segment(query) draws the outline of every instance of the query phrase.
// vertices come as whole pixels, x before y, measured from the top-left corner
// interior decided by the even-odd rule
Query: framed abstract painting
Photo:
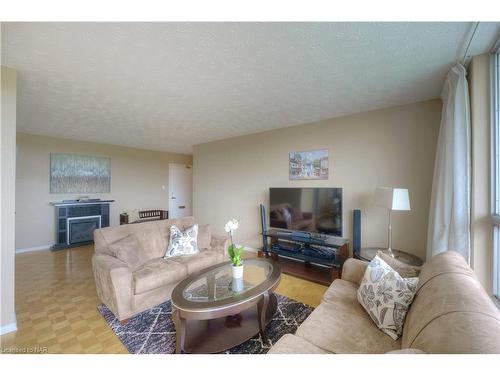
[[[86,193],[110,193],[111,164],[110,158],[105,157],[81,155],[58,153],[50,153],[50,194],[57,194]]]

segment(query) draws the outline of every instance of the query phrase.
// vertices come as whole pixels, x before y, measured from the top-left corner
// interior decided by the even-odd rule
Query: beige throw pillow
[[[211,247],[211,232],[210,227],[207,223],[207,225],[203,225],[199,226],[198,231],[198,248],[201,249],[207,249]]]
[[[411,266],[396,259],[392,257],[388,254],[383,251],[378,251],[376,255],[380,258],[398,273],[401,277],[406,278],[418,277],[421,269],[420,267]]]
[[[108,245],[108,249],[113,256],[126,263],[130,268],[134,270],[140,266],[144,263],[144,261],[141,256],[142,253],[140,245],[135,235],[131,234],[127,236]]]
[[[413,300],[415,294],[418,278],[403,278],[377,255],[368,265],[357,293],[358,302],[363,306],[377,326],[385,333],[395,340],[401,336],[406,315],[408,309]]]

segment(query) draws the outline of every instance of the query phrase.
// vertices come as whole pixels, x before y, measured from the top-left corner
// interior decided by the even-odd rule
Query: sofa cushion
[[[355,305],[353,301],[357,299],[356,293],[357,289],[356,284],[337,279],[332,284],[327,297],[325,294],[325,301],[321,303],[297,330],[296,335],[317,346],[324,350],[335,353],[382,353],[401,348],[400,340],[394,340],[378,329],[369,316],[359,304]]]
[[[227,236],[215,235],[211,235],[211,240],[210,249],[216,251],[218,254],[218,262],[222,262],[230,260],[227,252],[229,245],[229,240]]]
[[[419,349],[429,353],[500,353],[500,312],[475,277],[465,260],[459,253],[452,251],[446,251],[430,259],[422,268],[417,289],[417,293],[407,316],[402,337],[402,347]]]
[[[406,314],[415,294],[418,278],[403,278],[393,269],[377,255],[369,264],[357,293],[358,301],[364,308],[379,328],[395,340],[401,336]]]
[[[330,286],[325,293],[322,298],[322,302],[341,303],[349,306],[350,310],[351,309],[360,315],[366,314],[366,312],[362,306],[359,303],[357,299],[357,290],[360,285],[344,280],[340,279],[336,279]]]
[[[210,225],[206,224],[208,225],[199,225],[198,232],[198,248],[201,249],[206,249],[210,248],[211,240],[211,234]]]
[[[189,274],[197,272],[212,265],[219,263],[219,255],[217,251],[211,250],[200,250],[197,254],[191,255],[179,256],[170,258],[168,259],[172,261],[180,264],[185,266]]]
[[[98,229],[94,231],[95,252],[112,255],[110,250],[109,245],[132,234],[135,235],[141,247],[143,257],[148,260],[160,257],[164,255],[167,243],[161,235],[157,225],[162,221],[157,221],[155,222],[151,222],[132,224],[122,225],[114,227],[107,227]]]
[[[185,278],[188,274],[187,267],[186,267],[178,262],[174,262],[170,260],[165,260],[162,258],[157,258],[149,261],[133,272],[134,288],[134,294],[140,294],[169,284],[176,283]]]
[[[180,218],[176,219],[160,220],[155,222],[158,229],[160,235],[164,242],[163,252],[159,256],[163,256],[168,246],[170,239],[171,226],[174,225],[180,229],[184,230],[194,225],[196,220],[191,216],[189,217]]]
[[[402,278],[411,278],[418,277],[421,269],[421,267],[417,267],[409,265],[398,260],[394,258],[382,251],[378,251],[376,255],[380,258],[399,274]]]
[[[114,242],[108,245],[108,247],[111,254],[113,256],[127,264],[132,270],[136,269],[148,260],[148,259],[144,257],[144,254],[138,241],[136,236],[133,234],[131,234]]]
[[[285,334],[271,348],[267,354],[295,354],[299,353],[302,354],[326,354],[330,353],[297,336],[290,334]]]

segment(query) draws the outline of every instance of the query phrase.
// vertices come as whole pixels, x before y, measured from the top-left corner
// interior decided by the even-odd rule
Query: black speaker
[[[266,233],[267,229],[266,216],[266,212],[264,204],[260,204],[261,227],[262,238],[263,244],[263,250],[267,255],[268,245]]]
[[[361,210],[359,209],[354,209],[353,212],[353,222],[352,226],[353,230],[352,244],[353,248],[353,253],[358,255],[361,248]]]

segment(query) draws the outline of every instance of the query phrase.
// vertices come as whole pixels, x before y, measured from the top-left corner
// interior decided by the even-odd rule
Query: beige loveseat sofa
[[[175,225],[182,229],[192,226],[195,222],[193,216],[181,219],[164,220],[102,228],[94,232],[95,253],[92,260],[93,269],[98,297],[114,314],[119,321],[125,323],[130,317],[170,299],[172,291],[176,284],[191,274],[210,266],[226,260],[226,250],[228,246],[228,239],[224,236],[212,235],[208,226],[200,226],[198,236],[199,253],[194,255],[173,257],[167,260],[163,259],[169,242],[170,232],[170,226]],[[138,246],[137,251],[140,258],[139,262],[126,262],[115,257],[116,251],[116,244],[131,235],[135,236]]]
[[[341,279],[335,280],[325,294],[321,303],[296,331],[295,335],[288,334],[282,337],[268,353],[385,353],[393,351],[397,353],[493,353],[500,353],[500,312],[475,277],[473,272],[459,253],[448,251],[434,257],[423,266],[420,273],[416,296],[407,314],[402,337],[396,341],[378,329],[369,316],[357,300],[357,290],[365,271],[367,263],[352,258],[345,262]]]

